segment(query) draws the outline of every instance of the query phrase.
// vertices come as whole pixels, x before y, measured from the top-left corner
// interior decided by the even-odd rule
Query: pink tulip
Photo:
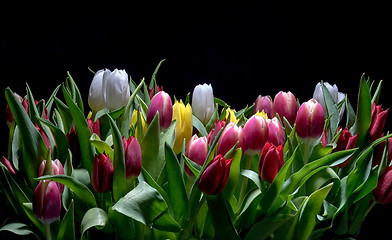
[[[56,182],[49,180],[43,180],[45,181],[40,181],[35,190],[33,196],[33,210],[34,214],[41,222],[45,224],[49,224],[55,221],[59,217],[61,209],[61,199],[59,190],[57,186]]]
[[[234,147],[237,142],[239,142],[237,146],[237,148],[243,146],[242,144],[244,143],[243,129],[232,122],[228,123],[230,124],[227,124],[221,135],[217,145],[217,154],[221,154],[223,156],[232,148]]]
[[[142,156],[140,144],[136,138],[132,136],[130,136],[127,141],[125,137],[122,138],[125,153],[126,169],[126,178],[135,177],[136,177],[140,174],[142,165]]]
[[[268,120],[268,142],[272,143],[276,146],[283,145],[285,144],[285,136],[283,128],[279,120],[275,117],[270,120]]]
[[[321,105],[314,99],[311,99],[301,105],[298,111],[295,123],[296,123],[296,129],[298,136],[304,140],[313,140],[318,138],[322,135],[324,127],[324,112]]]
[[[216,195],[222,192],[228,180],[232,159],[226,159],[221,155],[217,155],[208,165],[202,174],[199,181],[199,190],[209,195]]]
[[[268,137],[268,124],[266,119],[257,115],[253,115],[246,123],[244,126],[243,131],[243,135],[245,136],[245,140],[243,144],[242,145],[246,154],[250,156],[252,156],[258,153],[260,153]]]
[[[58,159],[54,160],[55,161],[50,160],[52,163],[53,175],[65,175],[63,166],[61,163]],[[40,165],[38,171],[38,177],[44,176],[46,165],[47,160],[43,160]],[[60,194],[62,194],[64,190],[64,185],[60,183],[56,183],[58,187]]]
[[[226,122],[225,120],[219,121],[219,119],[216,119],[215,122],[214,128],[211,130],[207,137],[207,140],[210,147],[214,141],[216,136],[221,129],[221,128],[225,126]]]
[[[207,156],[208,152],[208,148],[207,137],[198,137],[195,133],[189,141],[186,148],[185,156],[194,162],[201,166],[203,165]],[[193,174],[187,165],[185,163],[185,170],[187,174],[192,176]]]
[[[292,126],[294,124],[297,112],[297,102],[295,96],[290,92],[285,92],[281,91],[275,96],[273,104],[274,116],[277,112],[282,120],[284,116]]]
[[[265,180],[271,183],[274,179],[284,164],[283,155],[283,145],[280,145],[277,147],[271,143],[267,142],[264,146],[264,147],[260,156],[259,164],[258,169],[259,175],[262,180]]]
[[[263,96],[259,95],[255,101],[254,112],[255,113],[264,111],[270,119],[273,115],[273,102],[270,96],[269,95],[265,96]]]
[[[170,97],[166,92],[162,91],[160,91],[153,97],[148,108],[147,117],[147,123],[150,124],[154,117],[157,112],[159,113],[159,119],[161,130],[165,130],[170,126],[172,119],[173,111],[172,102]]]

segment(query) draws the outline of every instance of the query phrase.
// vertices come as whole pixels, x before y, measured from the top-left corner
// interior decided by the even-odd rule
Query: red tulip
[[[264,113],[266,113],[269,118],[272,118],[273,116],[273,102],[270,96],[269,95],[265,96],[263,96],[259,95],[255,101],[254,112],[255,113],[264,111]]]
[[[17,174],[16,171],[10,161],[3,156],[0,160],[3,165],[7,168],[9,172],[15,175]]]
[[[277,112],[282,120],[284,116],[292,126],[294,124],[297,112],[297,102],[295,97],[290,91],[288,92],[283,92],[281,91],[275,96],[273,104],[274,116]]]
[[[66,174],[64,172],[63,164],[62,166],[61,162],[57,159],[53,161],[51,160],[52,163],[53,175],[62,175]],[[47,160],[43,160],[40,165],[38,171],[38,177],[44,176],[46,165]],[[64,185],[56,182],[57,185],[59,190],[60,194],[62,194],[64,190]]]
[[[204,172],[202,174],[199,181],[199,189],[203,192],[209,195],[216,195],[220,193],[224,188],[228,180],[232,159],[226,159],[221,155],[217,155],[208,165]]]
[[[356,143],[358,136],[358,134],[354,136],[352,136],[352,135],[348,129],[347,130],[347,126],[344,130],[342,130],[341,134],[338,139],[336,148],[332,151],[334,152],[351,149],[355,148]],[[352,158],[352,156],[344,162],[336,166],[342,168],[343,168],[347,166],[350,162]]]
[[[52,149],[52,146],[50,140],[45,131],[36,124],[35,125],[36,129],[38,130],[46,147],[48,148],[46,149]]]
[[[311,99],[301,105],[298,111],[295,123],[296,123],[296,129],[298,136],[304,140],[313,140],[318,138],[322,135],[324,127],[324,112],[321,105],[314,99]]]
[[[127,141],[124,136],[122,139],[124,148],[126,165],[126,178],[132,177],[136,177],[140,174],[142,165],[142,156],[140,144],[136,138],[132,136],[130,136]]]
[[[258,169],[259,175],[262,180],[265,180],[271,183],[274,179],[284,164],[283,155],[283,145],[280,145],[277,147],[271,143],[267,142],[264,146],[264,147],[260,156],[259,164]]]
[[[98,119],[94,122],[89,118],[88,117],[87,122],[88,126],[92,135],[93,133],[97,134],[101,139],[100,124],[99,119]]]
[[[381,137],[383,133],[385,123],[389,109],[383,110],[382,106],[380,105],[376,105],[374,102],[371,107],[371,114],[372,120],[371,125],[369,129],[369,134],[370,136],[369,141],[372,142],[377,139]]]
[[[208,152],[208,150],[207,137],[198,137],[195,133],[189,141],[186,148],[185,156],[194,162],[201,166],[203,165],[207,156]],[[187,165],[185,163],[185,171],[187,174],[192,176],[193,174]]]
[[[246,123],[244,126],[243,131],[243,135],[245,136],[245,140],[243,144],[242,145],[244,149],[243,149],[248,155],[252,156],[258,153],[260,153],[268,137],[268,124],[266,119],[257,115],[253,115]]]
[[[391,192],[392,184],[392,166],[388,167],[387,167],[383,173],[379,178],[377,187],[374,189],[373,194],[377,202],[381,203],[382,204],[387,204],[391,202],[392,202],[392,190]]]
[[[61,209],[61,202],[60,193],[58,188],[56,182],[48,180],[43,180],[45,181],[40,181],[35,190],[33,196],[33,211],[35,215],[41,222],[45,224],[49,224],[55,221],[59,217]]]
[[[172,120],[173,110],[172,102],[170,97],[166,92],[162,91],[160,91],[153,97],[148,108],[147,117],[147,123],[150,124],[154,117],[157,112],[159,113],[159,118],[160,126],[161,130],[166,130],[170,125]]]
[[[98,155],[100,156],[95,155],[91,177],[91,179],[92,185],[95,190],[100,193],[106,192],[112,190],[112,186],[114,171],[114,169],[110,159],[108,155],[102,154]]]

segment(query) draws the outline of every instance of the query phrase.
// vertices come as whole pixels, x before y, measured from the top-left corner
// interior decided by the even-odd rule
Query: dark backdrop
[[[117,68],[125,69],[137,83],[143,77],[149,79],[160,59],[166,59],[158,74],[158,82],[170,94],[182,99],[199,83],[212,83],[215,96],[224,99],[233,107],[239,109],[251,104],[259,94],[274,96],[279,90],[292,91],[302,102],[311,99],[315,84],[321,80],[337,84],[340,91],[348,93],[351,102],[356,103],[359,80],[363,72],[373,80],[385,80],[381,101],[386,108],[392,107],[389,92],[392,88],[391,61],[391,16],[386,5],[368,4],[302,4],[298,3],[282,4],[262,2],[251,6],[242,5],[219,6],[184,4],[159,4],[149,3],[142,7],[129,5],[66,6],[41,6],[41,10],[19,6],[4,8],[0,18],[0,90],[8,86],[21,95],[25,95],[25,82],[29,83],[36,99],[47,99],[56,86],[64,80],[68,70],[79,86],[86,104],[89,85],[93,75],[87,69]],[[392,212],[391,207],[378,205],[365,221],[361,236],[363,240],[372,235],[375,239],[388,239],[389,216]],[[2,113],[0,123],[2,140],[1,155],[6,155],[6,141],[8,133]],[[5,107],[5,97],[1,94],[0,109]],[[386,129],[391,130],[392,122],[389,116]]]

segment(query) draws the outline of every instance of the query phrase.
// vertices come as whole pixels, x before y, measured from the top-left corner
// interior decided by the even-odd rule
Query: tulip
[[[172,119],[173,113],[173,109],[172,102],[170,97],[166,92],[162,91],[160,91],[152,99],[148,108],[147,115],[147,123],[150,124],[154,117],[157,112],[159,113],[159,118],[160,126],[161,130],[165,130],[170,126]]]
[[[92,135],[93,133],[97,134],[101,139],[100,124],[99,119],[98,119],[94,122],[89,118],[88,117],[87,122],[88,126]]]
[[[81,151],[78,136],[73,126],[72,126],[70,130],[66,135],[69,145],[69,149],[71,150],[72,154],[72,162],[75,167],[79,165],[81,156]],[[90,130],[91,132],[91,129]]]
[[[358,133],[354,136],[353,137],[351,133],[346,127],[341,133],[338,139],[336,148],[332,151],[334,152],[351,149],[355,148],[356,142],[358,137]],[[338,165],[337,166],[337,167],[342,168],[346,167],[350,162],[352,158],[352,156],[344,162]]]
[[[0,160],[3,165],[8,169],[8,171],[14,175],[18,174],[16,172],[16,171],[11,163],[8,159],[3,156]]]
[[[36,129],[38,130],[46,147],[48,148],[46,149],[52,149],[52,145],[49,138],[44,130],[41,128],[36,124],[35,125]]]
[[[233,109],[228,108],[226,109],[226,113],[225,117],[226,121],[233,122],[235,124],[237,124],[239,120],[237,119],[235,115],[236,111]]]
[[[369,138],[369,142],[372,142],[377,139],[381,137],[383,133],[385,123],[389,109],[383,110],[382,106],[380,105],[376,105],[374,102],[371,107],[371,115],[372,121],[369,129],[369,133],[370,137]]]
[[[324,127],[324,112],[321,105],[314,99],[311,99],[301,105],[297,114],[296,121],[295,120],[296,126],[296,131],[299,137],[306,141],[312,141],[318,138],[322,135]]]
[[[52,169],[54,171],[48,174],[57,175],[65,175],[63,166],[61,163],[58,159],[54,160],[55,161],[50,160],[52,163]],[[38,177],[40,177],[49,173],[45,173],[48,171],[46,164],[47,160],[43,160],[40,165],[38,171]],[[60,183],[56,183],[60,194],[62,194],[64,190],[64,185]]]
[[[217,134],[218,134],[221,129],[221,128],[225,126],[226,122],[225,120],[219,121],[219,119],[216,119],[215,122],[213,129],[212,128],[209,134],[208,133],[207,139],[209,146],[211,146],[215,139]]]
[[[338,88],[336,84],[333,85],[333,86],[327,82],[324,82],[324,85],[328,90],[332,98],[336,104],[343,100],[345,98],[345,94],[341,92],[338,91]],[[326,111],[327,113],[326,105],[323,92],[321,83],[319,82],[316,86],[313,94],[313,98],[316,99],[317,102],[320,103],[325,113]],[[343,116],[345,107],[343,104],[339,113],[340,119]]]
[[[97,71],[94,76],[89,89],[88,102],[89,105],[91,109],[95,112],[97,112],[102,109],[105,108],[105,104],[103,96],[103,81],[104,69]]]
[[[258,153],[260,153],[268,137],[268,124],[266,119],[257,115],[253,115],[246,123],[242,131],[245,138],[244,148],[244,152],[250,156],[254,156]]]
[[[193,114],[204,124],[206,124],[210,119],[213,114],[215,106],[214,105],[214,101],[213,90],[210,83],[209,85],[205,84],[201,85],[199,83],[194,89],[192,96],[192,104]]]
[[[389,138],[389,139],[382,142],[374,147],[373,156],[372,166],[380,165],[384,154],[385,145],[388,144],[387,149],[388,147],[387,154],[387,159],[386,166],[389,166],[392,159],[392,138]]]
[[[7,103],[5,113],[6,119],[6,123],[8,127],[11,127],[12,123],[15,121],[14,118],[13,114],[8,104]],[[19,100],[20,104],[21,103],[23,102],[23,98],[16,93],[14,92],[15,97]]]
[[[176,119],[175,136],[175,140],[173,148],[174,152],[177,154],[181,152],[182,147],[184,139],[185,139],[185,144],[187,144],[192,135],[193,127],[193,122],[192,109],[190,105],[188,104],[185,106],[181,99],[179,103],[176,99],[174,106],[173,104],[173,120]]]
[[[272,118],[273,116],[273,102],[270,96],[269,95],[265,96],[263,96],[259,95],[256,100],[255,103],[254,109],[254,113],[260,112],[264,111],[267,114],[268,118]]]
[[[216,195],[222,192],[228,180],[232,159],[228,159],[226,160],[223,156],[219,154],[210,162],[202,174],[200,178],[198,186],[200,190],[208,195]]]
[[[34,215],[44,224],[49,224],[55,221],[59,217],[61,209],[61,199],[59,190],[55,182],[50,180],[45,180],[39,182],[33,194],[33,203],[32,203]]]
[[[136,138],[132,136],[130,136],[127,141],[125,137],[122,137],[123,143],[124,151],[126,166],[126,178],[135,177],[139,176],[140,172],[141,172],[142,162],[142,156],[140,144]]]
[[[189,141],[186,148],[185,156],[194,162],[201,166],[203,165],[207,156],[208,152],[208,148],[207,137],[198,137],[195,133]],[[193,174],[187,165],[185,165],[185,170],[187,174],[192,176]]]
[[[267,121],[268,123],[268,142],[269,142],[275,145],[275,146],[284,145],[285,141],[285,136],[283,128],[279,120],[275,117]]]
[[[295,96],[290,92],[285,92],[281,91],[275,96],[274,100],[273,105],[274,116],[277,112],[282,120],[284,116],[292,126],[294,124],[297,112],[297,102]]]
[[[106,107],[111,111],[120,108],[124,106],[128,103],[130,97],[130,93],[128,79],[128,75],[125,70],[119,70],[115,69],[112,73],[110,70],[105,70],[103,74],[102,86],[103,96],[104,102]]]
[[[284,164],[283,157],[283,145],[279,145],[277,148],[274,144],[267,142],[266,143],[263,148],[261,153],[259,162],[258,171],[260,178],[269,182],[272,183],[272,182]]]
[[[150,89],[149,90],[149,96],[150,100],[152,99],[154,95],[160,91],[163,91],[163,86],[159,87],[161,86],[156,86],[156,91],[155,91],[154,87]]]
[[[231,123],[227,124],[221,135],[217,145],[217,154],[221,154],[223,156],[232,148],[234,147],[237,142],[238,142],[237,148],[242,146],[245,142],[245,139],[243,135],[243,128],[239,127],[232,122],[229,122]]]
[[[392,202],[392,191],[390,191],[392,187],[392,166],[388,166],[379,178],[377,187],[373,190],[373,194],[377,202],[383,204],[387,204],[391,202]]]
[[[142,114],[138,110],[134,109],[131,117],[131,121],[130,126],[135,126],[135,136],[139,136],[138,129],[136,126],[138,118],[138,112],[140,115],[140,121],[141,119],[143,133],[146,133],[147,129],[147,125],[145,120]]]
[[[109,191],[112,189],[112,185],[114,172],[114,167],[113,169],[112,163],[108,155],[102,154],[98,155],[100,156],[95,155],[91,177],[91,182],[93,187],[97,192],[101,193]]]

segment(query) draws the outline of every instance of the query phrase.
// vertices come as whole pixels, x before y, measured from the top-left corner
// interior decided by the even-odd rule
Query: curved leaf
[[[85,214],[81,222],[81,235],[83,236],[86,230],[91,229],[89,228],[96,227],[97,229],[101,229],[104,228],[109,223],[108,216],[106,212],[100,208],[90,208]]]

